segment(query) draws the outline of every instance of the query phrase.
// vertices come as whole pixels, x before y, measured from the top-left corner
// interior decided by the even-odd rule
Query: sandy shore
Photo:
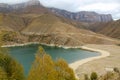
[[[77,66],[77,64],[80,66],[74,67],[74,69],[77,68],[75,71],[75,74],[82,80],[82,79],[84,76],[84,74],[88,74],[89,76],[92,72],[96,72],[100,77],[100,75],[104,75],[105,73],[109,71],[113,71],[113,70],[116,66],[119,70],[120,68],[120,63],[119,65],[120,61],[120,46],[114,45],[103,45],[93,44],[89,44],[84,46],[91,49],[94,49],[100,51],[98,50],[102,51],[102,53],[101,57],[99,56],[98,58],[90,59],[90,62],[88,59],[88,62],[84,61],[86,62],[82,61],[84,62],[80,64],[78,63],[76,63]],[[106,51],[107,52],[110,52],[108,53],[107,54],[106,56]],[[103,54],[104,53],[105,53],[105,55]],[[103,58],[102,56],[103,55]]]
[[[87,50],[93,51],[101,53],[101,55],[99,56],[88,58],[81,60],[75,62],[68,65],[75,71],[80,65],[81,65],[90,61],[102,58],[109,56],[111,54],[108,52],[103,50],[91,48],[84,46],[83,46],[80,48]]]
[[[81,49],[90,50],[88,51],[93,51],[101,53],[101,55],[99,56],[92,57],[81,60],[75,62],[68,65],[73,69],[73,70],[77,79],[79,79],[79,77],[76,73],[76,71],[78,68],[80,66],[90,61],[91,61],[103,58],[110,56],[110,53],[107,51],[102,50],[88,47],[84,46],[82,46]]]

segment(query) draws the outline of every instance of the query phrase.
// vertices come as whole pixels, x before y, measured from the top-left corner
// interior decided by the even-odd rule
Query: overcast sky
[[[112,14],[113,18],[116,19],[120,19],[120,0],[40,0],[41,3],[45,6],[49,7],[53,7],[67,10],[72,12],[85,11],[95,11],[99,13],[106,14]],[[27,1],[29,0],[0,0],[0,3],[18,3]]]

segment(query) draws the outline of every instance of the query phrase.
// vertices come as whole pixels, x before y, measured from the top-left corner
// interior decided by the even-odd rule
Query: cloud
[[[61,9],[63,9],[71,11],[72,8],[75,8],[73,7],[77,5],[72,3],[74,3],[74,0],[40,0],[42,4],[48,7],[55,7]]]
[[[96,3],[88,5],[87,5],[80,7],[82,6],[78,7],[78,12],[79,10],[83,10],[92,11],[93,10],[98,11],[98,10],[102,12],[112,11],[119,7],[119,4],[115,3],[110,3],[106,4],[102,3]]]

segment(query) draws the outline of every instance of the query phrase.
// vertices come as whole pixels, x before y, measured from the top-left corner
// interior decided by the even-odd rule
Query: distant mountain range
[[[64,16],[63,17],[78,21],[85,22],[106,22],[113,21],[111,14],[99,14],[95,12],[83,11],[77,12],[75,13],[64,10],[62,10],[54,8],[49,8],[50,10],[51,11],[56,14],[60,16]]]
[[[78,21],[85,22],[106,22],[113,21],[111,14],[99,14],[95,12],[84,11],[78,12],[75,13],[64,10],[62,10],[54,8],[47,8],[43,7],[41,3],[40,4],[39,0],[29,0],[28,2],[16,4],[11,5],[7,4],[2,4],[1,2],[0,7],[0,12],[20,12],[18,13],[23,12],[29,12],[33,11],[37,13],[38,12],[42,11],[43,13],[43,11],[48,12],[52,12],[57,15],[62,16],[66,18]],[[40,8],[35,11],[33,8],[33,10],[29,9],[29,11],[27,7],[29,7],[32,6],[31,8],[35,7],[33,6],[37,6]],[[25,9],[26,7],[27,9],[28,10]],[[50,11],[47,11],[48,9]],[[45,10],[46,8],[47,10]]]
[[[118,44],[119,42],[118,40],[104,36],[104,35],[97,34],[89,30],[84,29],[86,26],[86,24],[90,25],[89,24],[91,23],[86,23],[87,22],[100,22],[98,21],[96,21],[94,18],[92,19],[94,13],[95,14],[98,14],[92,11],[93,14],[90,12],[86,12],[84,13],[89,14],[92,15],[92,17],[90,17],[92,21],[89,21],[88,17],[86,21],[84,18],[85,22],[85,23],[84,23],[79,20],[70,19],[60,15],[60,16],[55,12],[51,11],[51,9],[45,7],[40,4],[39,0],[30,0],[30,1],[23,3],[11,5],[5,4],[0,4],[0,30],[15,31],[19,32],[19,33],[25,37],[26,37],[24,41],[24,37],[22,41],[24,42],[27,41],[27,42],[31,41],[35,41],[48,44],[62,45],[71,46],[79,46],[85,44]],[[105,21],[99,21],[101,22],[107,22],[106,19]],[[18,38],[19,38],[19,36],[15,36]],[[109,19],[111,22],[112,20],[111,18],[111,20]],[[98,16],[100,16],[99,14]]]

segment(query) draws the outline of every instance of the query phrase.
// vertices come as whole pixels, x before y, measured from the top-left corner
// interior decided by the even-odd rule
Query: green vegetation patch
[[[0,48],[0,80],[24,80],[25,79],[23,69],[24,68],[20,65],[22,64],[20,64],[9,55],[7,54],[6,50],[5,50],[2,48]]]
[[[59,59],[55,62],[53,61],[51,57],[47,54],[45,52],[42,47],[40,47],[36,55],[36,58],[30,71],[28,78],[28,80],[57,80],[55,79],[60,80],[76,80],[75,77],[73,70],[70,68],[69,67],[67,63],[62,59]]]

